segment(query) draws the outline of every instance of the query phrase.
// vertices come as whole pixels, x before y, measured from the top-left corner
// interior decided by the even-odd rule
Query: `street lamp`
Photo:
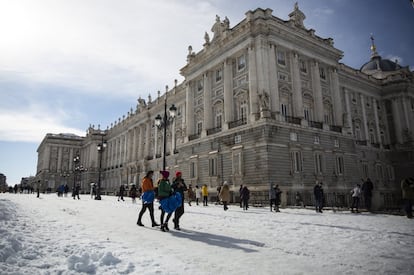
[[[76,174],[79,168],[79,166],[80,158],[78,154],[74,157],[73,161],[74,165],[73,170],[73,185],[72,196],[75,197],[76,183]]]
[[[177,108],[176,108],[173,103],[172,105],[169,109],[169,116],[167,116],[167,104],[168,86],[166,86],[166,90],[164,106],[164,114],[163,118],[158,114],[155,119],[155,125],[160,129],[164,128],[162,129],[164,130],[163,135],[163,170],[165,170],[166,166],[166,130],[170,123],[172,123],[176,115]]]
[[[95,200],[101,200],[101,193],[100,195],[101,187],[101,176],[102,160],[102,156],[105,149],[107,145],[106,141],[104,141],[103,136],[104,138],[104,134],[101,134],[101,144],[100,142],[97,146],[97,150],[99,155],[99,161],[98,180],[98,184],[96,192]]]

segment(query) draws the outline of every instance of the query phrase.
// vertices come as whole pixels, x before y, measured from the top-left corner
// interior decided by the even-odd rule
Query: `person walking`
[[[152,223],[152,227],[158,226],[160,225],[155,222],[154,213],[154,206],[153,202],[155,197],[153,182],[152,178],[154,173],[151,169],[142,180],[141,184],[142,192],[142,207],[138,217],[137,225],[140,226],[145,226],[142,222],[142,217],[144,213],[145,213],[148,208],[150,215],[150,216]]]
[[[180,206],[175,210],[173,222],[174,224],[174,229],[179,230],[180,230],[179,222],[181,217],[184,213],[184,192],[188,190],[183,178],[182,179],[182,174],[179,170],[178,172],[177,170],[175,179],[173,180],[172,189],[176,192],[180,193],[182,201]]]
[[[270,208],[271,213],[273,210],[273,205],[276,205],[276,194],[274,186],[271,185],[269,190],[269,194]]]
[[[132,200],[132,203],[136,203],[136,199],[138,192],[137,188],[135,184],[132,184],[131,188],[130,189],[129,194]]]
[[[406,178],[401,181],[402,197],[404,201],[404,208],[406,215],[409,219],[413,218],[412,209],[413,204],[414,200],[414,180],[411,176],[410,178]]]
[[[244,186],[241,191],[241,198],[243,209],[244,210],[248,210],[249,207],[248,204],[250,197],[250,190],[246,187],[248,186]]]
[[[197,184],[195,187],[196,206],[197,205],[198,207],[199,203],[199,202],[201,198],[201,190]]]
[[[360,199],[361,191],[362,193],[360,184],[357,184],[351,191],[352,196],[352,200],[351,211],[353,213],[359,213],[358,210],[359,203]],[[354,210],[355,208],[355,212]]]
[[[318,213],[322,213],[323,206],[324,194],[322,184],[323,186],[322,182],[316,182],[314,188],[315,206],[317,214]]]
[[[119,202],[120,200],[124,201],[123,195],[124,197],[125,188],[124,184],[121,184],[119,189],[118,200]]]
[[[244,207],[243,206],[242,200],[241,198],[243,186],[244,185],[240,185],[239,190],[240,205],[240,208]]]
[[[201,194],[202,192],[203,200],[203,206],[208,206],[208,188],[206,184],[205,183],[202,187]]]
[[[371,206],[372,196],[373,184],[369,177],[365,182],[363,182],[362,188],[365,205],[366,209],[371,212]]]
[[[188,202],[189,206],[191,206],[191,202],[193,201],[195,197],[194,190],[191,184],[188,187],[187,193],[188,195]]]
[[[173,190],[172,189],[171,185],[168,178],[169,176],[169,172],[167,171],[160,171],[161,177],[162,177],[159,182],[158,185],[158,199],[160,200],[161,206],[161,215],[160,217],[161,225],[160,229],[165,232],[169,230],[168,226],[168,222],[172,215],[173,211],[167,214],[167,216],[165,220],[164,219],[166,212],[164,208],[162,206],[162,202],[163,200],[167,200],[171,195]]]
[[[277,185],[274,187],[275,193],[275,210],[276,212],[280,212],[279,207],[279,206],[281,203],[281,195],[282,191],[280,190],[279,185]]]
[[[230,192],[229,187],[226,181],[225,181],[220,191],[219,196],[220,199],[223,204],[224,211],[227,211],[228,209],[228,204],[230,200]]]
[[[96,185],[95,183],[91,183],[91,186],[90,193],[92,200],[95,196],[96,192]]]

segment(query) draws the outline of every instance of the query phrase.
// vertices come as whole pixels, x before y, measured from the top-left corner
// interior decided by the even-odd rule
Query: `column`
[[[185,107],[186,111],[186,139],[188,142],[188,136],[194,134],[194,107],[193,101],[194,103],[194,98],[191,87],[192,82],[191,81],[187,81],[186,86],[186,103]]]
[[[410,124],[411,124],[409,112],[409,108],[408,103],[410,102],[410,98],[408,97],[402,97],[401,100],[403,107],[404,120],[403,129],[410,129]]]
[[[303,101],[301,83],[299,65],[299,58],[298,54],[294,52],[293,54],[292,52],[292,87],[293,91],[292,92],[292,96],[293,116],[295,117],[302,118],[304,117],[303,110]]]
[[[223,126],[224,130],[228,130],[228,124],[234,120],[233,115],[233,77],[231,60],[226,60],[223,64],[224,79],[223,81],[224,89],[223,94],[224,92],[224,124]]]
[[[377,143],[379,144],[383,143],[381,141],[380,127],[379,125],[378,108],[377,101],[374,97],[373,100],[373,104],[372,104],[374,111],[375,122],[377,138]]]
[[[145,130],[145,134],[146,136],[145,141],[144,158],[147,158],[149,156],[149,152],[150,140],[151,136],[150,134],[151,128],[150,121],[148,121],[145,125],[144,123]]]
[[[171,150],[170,155],[173,155],[176,149],[176,140],[175,135],[176,119],[174,119],[171,125]]]
[[[268,45],[264,39],[259,37],[256,41],[256,67],[258,83],[258,94],[263,94],[264,92],[269,93],[270,93],[269,81],[269,64]]]
[[[63,149],[62,147],[58,147],[58,159],[57,168],[57,172],[62,170],[62,152],[63,154],[62,149]]]
[[[72,171],[73,170],[73,166],[74,152],[73,153],[74,149],[72,148],[70,148],[69,155],[69,171]]]
[[[347,119],[348,125],[344,125],[344,126],[348,126],[348,130],[353,136],[353,132],[352,117],[350,103],[349,95],[349,91],[345,88],[344,89],[344,93],[346,108],[347,115]]]
[[[250,121],[254,122],[256,119],[256,114],[258,114],[258,91],[257,76],[256,59],[255,50],[254,46],[251,45],[248,49],[248,63],[249,85],[249,99],[250,117]]]
[[[138,160],[142,160],[142,159],[147,156],[144,153],[145,149],[145,145],[147,142],[146,138],[145,137],[145,123],[143,126],[142,123],[139,127],[139,141]]]
[[[277,72],[276,55],[276,46],[274,45],[270,45],[268,58],[269,62],[268,61],[269,71],[269,85],[270,89],[269,93],[270,99],[270,109],[272,113],[277,115],[280,114],[280,100],[278,86],[278,76]]]
[[[139,144],[137,138],[138,140],[138,127],[134,127],[133,130],[133,135],[132,140],[133,140],[132,144],[132,148],[131,161],[133,161],[137,160],[137,156],[138,146]]]
[[[319,65],[318,61],[315,60],[312,65],[311,67],[312,77],[312,85],[314,97],[314,107],[315,121],[319,122],[323,122],[324,120],[324,115],[323,98],[321,85],[320,76]]]
[[[154,129],[155,130],[154,137],[154,149],[153,156],[155,160],[156,158],[158,147],[158,129],[159,131],[158,127],[155,126]]]
[[[203,130],[202,132],[205,137],[207,134],[206,130],[213,128],[212,121],[212,110],[211,89],[211,72],[207,71],[204,75],[204,82],[203,89],[204,87],[203,93],[204,91],[203,98],[204,107]]]
[[[341,97],[340,98],[339,82],[337,70],[338,69],[334,68],[333,69],[331,73],[331,88],[333,97],[334,117],[335,125],[339,126],[343,126],[343,111]]]
[[[394,127],[396,135],[397,142],[401,144],[403,143],[403,138],[402,133],[403,127],[402,129],[400,109],[399,98],[393,98],[392,101],[392,111],[393,115]]]
[[[365,137],[366,142],[367,140],[367,145],[370,146],[369,138],[369,134],[367,120],[365,105],[364,95],[362,94],[360,94],[360,100],[362,107],[363,121],[363,125]]]

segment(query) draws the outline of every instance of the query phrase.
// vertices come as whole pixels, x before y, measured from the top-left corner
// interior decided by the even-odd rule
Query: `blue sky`
[[[245,0],[238,1],[228,0],[154,0],[150,1],[134,0],[117,1],[113,0],[0,0],[0,31],[2,38],[0,46],[0,173],[6,174],[9,186],[20,182],[21,177],[36,175],[37,154],[36,150],[46,133],[74,133],[83,136],[89,124],[100,125],[104,128],[135,107],[138,97],[147,98],[149,93],[155,99],[158,90],[164,91],[166,85],[173,86],[174,79],[183,80],[178,70],[185,65],[188,45],[192,45],[195,52],[201,50],[205,31],[210,33],[217,13],[222,19],[227,15],[231,28],[245,17],[245,12],[259,7],[272,9],[274,15],[286,20],[296,1],[286,0],[257,1]],[[300,9],[306,14],[305,27],[316,29],[316,35],[326,38],[333,37],[335,46],[345,53],[341,62],[358,70],[370,57],[370,33],[374,35],[378,53],[384,58],[398,59],[400,64],[414,69],[414,10],[409,0],[308,0],[298,2]]]

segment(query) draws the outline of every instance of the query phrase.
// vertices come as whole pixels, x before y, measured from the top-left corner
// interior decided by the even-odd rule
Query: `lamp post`
[[[163,129],[163,170],[165,170],[166,166],[166,138],[167,128],[173,121],[175,117],[177,109],[173,103],[169,109],[169,116],[167,116],[167,104],[168,86],[166,86],[166,91],[164,105],[164,114],[162,118],[159,113],[155,119],[155,124],[159,129]]]
[[[74,165],[73,170],[73,185],[72,196],[75,197],[76,183],[76,175],[79,168],[79,164],[80,160],[79,154],[78,154],[74,157],[73,161]]]
[[[97,149],[99,156],[99,161],[98,180],[98,184],[97,186],[95,200],[101,200],[101,193],[100,195],[101,187],[101,176],[102,160],[102,156],[105,149],[107,145],[106,141],[104,141],[103,136],[104,138],[104,133],[101,133],[101,142],[97,145]]]

